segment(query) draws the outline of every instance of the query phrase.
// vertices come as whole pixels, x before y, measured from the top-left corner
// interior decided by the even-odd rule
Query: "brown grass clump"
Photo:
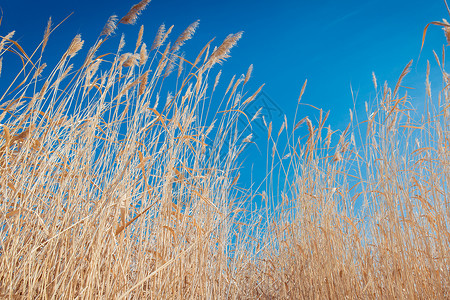
[[[42,44],[29,56],[13,38],[14,32],[0,38],[0,65],[8,61],[8,48],[21,55],[25,80],[16,77],[0,96],[0,294],[1,298],[168,299],[201,298],[266,299],[323,299],[429,298],[444,299],[450,297],[450,210],[448,197],[450,177],[449,78],[442,61],[436,56],[445,85],[436,104],[433,100],[427,72],[427,109],[422,114],[414,110],[400,84],[412,64],[406,66],[393,91],[385,84],[379,88],[374,74],[373,79],[377,96],[372,110],[366,103],[366,120],[360,123],[357,112],[351,112],[351,123],[341,132],[325,126],[328,115],[318,109],[318,121],[305,117],[291,127],[286,118],[280,128],[265,120],[268,132],[268,168],[265,188],[253,193],[239,189],[238,156],[252,140],[252,135],[240,136],[236,126],[240,117],[250,124],[260,115],[246,116],[242,110],[261,92],[262,86],[245,100],[240,99],[254,67],[228,84],[220,109],[211,121],[205,101],[211,101],[222,73],[218,70],[212,88],[209,83],[215,65],[224,61],[243,33],[230,35],[210,53],[211,40],[192,62],[179,54],[179,49],[195,32],[198,21],[189,26],[173,43],[169,42],[172,28],[161,26],[149,52],[143,39],[143,25],[133,49],[127,49],[123,35],[114,54],[101,54],[103,48],[117,28],[117,17],[112,15],[95,43],[80,66],[72,61],[75,56],[82,55],[84,43],[80,35],[76,36],[52,70],[43,60],[43,51],[51,41],[52,23],[49,19]],[[150,1],[140,1],[118,23],[132,24]],[[306,81],[300,92],[299,104],[306,87]],[[447,22],[433,22],[446,28]],[[287,143],[280,147],[283,135]]]

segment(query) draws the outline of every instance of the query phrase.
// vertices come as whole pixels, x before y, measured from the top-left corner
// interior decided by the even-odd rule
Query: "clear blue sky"
[[[134,42],[140,25],[145,24],[145,38],[151,43],[160,24],[174,25],[173,39],[195,20],[200,19],[200,26],[194,38],[183,48],[192,50],[191,57],[197,53],[206,42],[217,36],[217,44],[230,33],[244,31],[243,38],[231,53],[232,57],[224,64],[223,84],[227,84],[233,74],[245,73],[250,64],[254,64],[254,74],[248,87],[252,92],[262,83],[266,83],[264,90],[292,122],[296,103],[303,82],[307,78],[309,83],[302,101],[332,112],[329,119],[333,128],[344,128],[348,121],[348,110],[353,107],[350,85],[358,92],[357,107],[363,107],[364,101],[373,98],[372,70],[374,71],[380,84],[386,80],[393,86],[404,67],[412,58],[415,62],[412,71],[405,81],[405,85],[414,86],[419,97],[424,94],[426,60],[430,59],[433,71],[438,69],[431,52],[434,48],[439,54],[445,41],[441,28],[433,27],[429,29],[425,46],[420,60],[417,64],[423,30],[427,23],[449,17],[442,0],[421,1],[401,0],[288,1],[284,0],[272,1],[250,0],[209,1],[153,0],[138,20],[136,26],[120,25],[118,32],[126,32],[128,38]],[[49,51],[58,51],[58,58],[76,34],[80,33],[88,46],[95,40],[110,15],[123,16],[136,1],[100,0],[59,1],[51,0],[2,0],[0,4],[4,14],[0,32],[2,36],[14,29],[16,33],[15,37],[27,51],[32,51],[41,40],[49,15],[56,24],[72,12],[75,12],[52,37],[49,43]],[[265,165],[265,156],[248,158]],[[299,119],[310,113],[306,108],[299,111]]]

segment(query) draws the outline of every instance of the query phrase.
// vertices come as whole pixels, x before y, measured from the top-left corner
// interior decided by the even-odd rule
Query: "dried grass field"
[[[287,120],[277,129],[267,120],[268,170],[266,180],[256,193],[239,187],[239,154],[252,144],[252,136],[240,136],[236,126],[239,119],[250,125],[262,116],[244,114],[244,107],[252,102],[262,89],[246,90],[253,69],[222,84],[218,65],[230,57],[230,52],[241,38],[242,32],[231,34],[221,42],[210,40],[196,57],[183,57],[180,50],[194,34],[199,23],[194,21],[179,37],[171,38],[172,27],[161,26],[153,41],[143,41],[144,26],[140,26],[137,42],[119,37],[122,24],[134,24],[150,0],[141,0],[122,18],[111,16],[94,45],[85,45],[81,35],[76,35],[68,47],[61,50],[59,63],[49,67],[42,59],[47,43],[57,26],[49,20],[43,39],[33,52],[27,53],[14,38],[14,32],[0,36],[0,67],[20,58],[21,69],[0,91],[0,298],[12,299],[422,299],[450,299],[450,112],[449,75],[445,70],[444,52],[436,56],[436,63],[441,69],[444,88],[432,98],[429,83],[423,113],[414,109],[401,83],[412,65],[407,65],[394,86],[372,82],[377,95],[371,104],[366,104],[365,119],[359,120],[360,113],[353,111],[350,125],[338,131],[327,124],[328,113],[318,109],[316,118]],[[432,23],[442,27],[450,42],[450,25],[444,21]],[[219,111],[210,111],[208,101],[221,102]],[[116,44],[114,53],[102,50],[105,43]],[[228,87],[224,94],[217,94],[219,84]],[[255,210],[253,202],[261,203]]]

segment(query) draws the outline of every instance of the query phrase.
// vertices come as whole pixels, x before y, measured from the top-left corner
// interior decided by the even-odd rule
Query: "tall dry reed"
[[[345,130],[337,131],[326,125],[328,114],[319,109],[316,123],[308,116],[290,126],[286,119],[278,129],[268,122],[268,167],[265,188],[252,193],[238,188],[239,155],[252,140],[252,136],[239,136],[237,122],[241,119],[250,123],[260,116],[246,116],[243,109],[263,88],[243,98],[253,67],[236,80],[234,76],[228,85],[219,110],[210,117],[208,101],[217,101],[214,94],[222,73],[215,67],[229,57],[231,49],[242,36],[241,32],[230,35],[214,49],[211,40],[191,63],[179,50],[193,35],[199,23],[194,21],[172,44],[170,36],[173,28],[160,27],[149,51],[143,38],[143,25],[135,43],[129,48],[123,35],[119,40],[112,36],[124,24],[133,24],[150,1],[142,0],[121,19],[111,15],[93,46],[87,51],[81,35],[76,35],[53,68],[45,64],[43,53],[54,29],[50,19],[41,44],[30,55],[13,39],[14,31],[0,38],[0,66],[19,54],[23,62],[20,72],[0,93],[0,119],[2,130],[0,142],[0,294],[2,298],[27,298],[146,299],[222,298],[245,299],[446,298],[450,297],[449,168],[449,77],[445,70],[444,58],[435,57],[443,75],[444,88],[434,102],[427,73],[427,110],[416,113],[400,84],[412,65],[407,64],[393,90],[386,84],[380,87],[373,75],[377,96],[373,104],[366,104],[366,118],[360,121],[358,112],[351,112],[351,122]],[[114,54],[104,50],[105,43],[119,43]],[[261,202],[263,206],[255,211],[250,202]],[[87,55],[80,63],[75,59],[81,55]],[[447,22],[433,22],[446,28]],[[298,104],[307,86],[305,81]],[[214,76],[214,84],[210,86],[210,76]]]

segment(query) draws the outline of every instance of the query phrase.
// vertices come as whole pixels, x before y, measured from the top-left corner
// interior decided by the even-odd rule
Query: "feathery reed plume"
[[[122,65],[123,67],[123,64],[132,54],[128,52],[127,53],[123,53],[119,58],[119,65]]]
[[[393,93],[393,97],[395,97],[397,94],[399,88],[401,84],[401,83],[406,75],[410,72],[410,68],[413,62],[413,60],[411,60],[405,67],[402,72],[397,82]]]
[[[331,144],[331,140],[333,133],[333,132],[330,125],[327,128],[327,132],[326,139],[325,137],[327,149],[329,149],[329,148]]]
[[[306,79],[302,87],[297,103],[300,103],[301,100],[305,91],[307,83],[307,79]]]
[[[214,91],[219,82],[221,74],[222,74],[222,70],[220,70],[216,76],[213,88],[213,92]]]
[[[140,54],[136,54],[126,53],[127,57],[124,62],[123,65],[125,67],[130,67],[134,66],[138,64],[138,61],[140,57]]]
[[[164,44],[165,40],[167,39],[169,35],[172,31],[174,27],[174,25],[172,25],[165,33],[161,40],[161,44]]]
[[[213,38],[205,45],[197,56],[193,64],[193,66],[197,66],[197,65],[201,58],[204,52],[206,51],[206,54],[205,59],[207,59],[211,42],[216,38]]]
[[[450,46],[450,25],[446,19],[443,19],[443,23],[446,25],[441,29],[443,29],[445,37],[446,37],[447,44],[449,44]]]
[[[377,89],[377,80],[374,72],[372,72],[372,79],[375,89],[376,91]]]
[[[2,37],[2,40],[0,42],[0,53],[3,50],[5,43],[13,37],[15,33],[15,31],[13,31],[9,32],[5,37]]]
[[[148,58],[147,50],[146,45],[147,44],[143,43],[140,50],[139,57],[139,65],[141,66],[145,64]]]
[[[251,76],[251,74],[253,70],[253,64],[251,64],[248,69],[245,77],[244,84],[245,85],[247,83]]]
[[[170,42],[166,47],[164,53],[163,51],[162,56],[158,64],[156,76],[158,77],[160,76],[162,72],[165,68],[168,62],[167,54],[168,54],[170,47]]]
[[[125,35],[122,33],[118,48],[117,52],[120,53],[118,52],[122,52],[121,51],[125,45]]]
[[[46,63],[43,63],[35,72],[33,76],[33,79],[37,78],[42,72],[47,65]]]
[[[115,31],[117,27],[117,23],[118,17],[115,15],[111,15],[108,19],[100,35],[110,36],[110,35],[114,34]]]
[[[259,117],[263,108],[261,106],[256,112],[252,118],[251,121],[252,122]]]
[[[168,63],[163,76],[165,78],[169,76],[173,71],[175,68],[176,61],[178,60],[178,56],[172,54],[168,56]]]
[[[152,0],[143,0],[138,3],[132,6],[130,10],[125,16],[120,19],[119,23],[124,24],[129,24],[134,25],[138,17],[150,2]]]
[[[178,67],[177,78],[180,78],[182,74],[184,63],[185,59],[184,58],[184,54],[182,54],[179,59],[179,63]]]
[[[206,63],[206,68],[212,68],[215,64],[219,63],[220,64],[226,59],[230,57],[229,53],[230,53],[231,48],[233,48],[241,37],[242,37],[243,33],[242,31],[235,34],[231,34],[227,36],[227,37],[223,42],[211,55]]]
[[[282,132],[285,128],[286,124],[286,122],[283,122],[281,128],[280,128],[278,133],[277,136],[278,138],[280,136]]]
[[[270,122],[268,128],[268,135],[267,140],[269,141],[271,137],[272,129],[272,122]]]
[[[141,44],[142,42],[142,40],[144,29],[144,25],[141,25],[138,36],[136,44],[135,51],[135,53]]]
[[[147,84],[149,72],[150,71],[146,71],[143,75],[140,76],[140,80],[139,93],[138,95],[140,96],[140,95],[144,94]]]
[[[75,37],[72,41],[68,49],[65,54],[65,56],[69,56],[71,58],[75,56],[79,50],[81,50],[83,46],[84,42],[81,38],[81,35],[79,34],[75,36]]]
[[[71,64],[64,70],[63,75],[62,73],[60,77],[59,75],[56,81],[55,80],[55,85],[58,84],[67,77],[70,72],[73,68],[73,64]]]
[[[43,39],[42,44],[42,48],[41,52],[43,52],[46,47],[51,31],[52,21],[51,16],[48,21],[47,26],[45,30]]]
[[[236,75],[233,75],[232,79],[231,79],[229,84],[225,92],[225,96],[226,95],[233,85]]]
[[[255,98],[261,91],[265,84],[262,84],[255,93],[243,102],[243,105],[245,105],[253,101]]]
[[[308,129],[310,137],[312,137],[314,132],[314,128],[311,121],[307,116],[305,120],[305,121],[307,124]]]
[[[46,92],[49,85],[49,81],[48,80],[46,81],[45,82],[39,93],[38,98],[39,99],[43,99],[44,96]]]
[[[199,20],[197,20],[186,28],[184,32],[180,35],[174,43],[173,47],[172,47],[171,51],[176,52],[180,49],[180,48],[187,40],[191,39],[195,32],[199,24]]]
[[[165,35],[166,29],[164,24],[162,24],[158,29],[158,30],[151,48],[150,51],[152,51],[155,49],[160,47],[163,43],[163,39]]]

